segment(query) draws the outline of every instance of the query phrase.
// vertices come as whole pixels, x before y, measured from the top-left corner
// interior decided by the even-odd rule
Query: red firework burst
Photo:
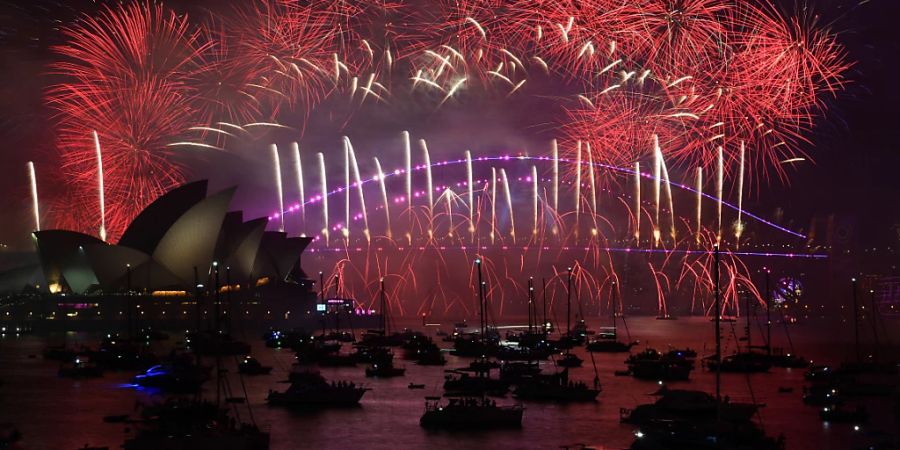
[[[101,221],[96,193],[96,157],[92,131],[98,131],[105,166],[106,222],[110,238],[116,239],[137,212],[162,193],[184,181],[180,170],[171,160],[171,151],[167,144],[184,129],[192,110],[189,102],[192,91],[187,85],[196,56],[204,49],[198,44],[197,35],[187,20],[160,6],[131,4],[114,8],[105,8],[96,18],[84,17],[78,24],[63,31],[70,41],[54,49],[64,59],[53,66],[54,73],[62,80],[48,91],[48,103],[58,111],[58,140],[64,177],[75,193],[58,217],[60,223],[88,232],[97,230]],[[66,220],[71,210],[84,211],[90,218],[75,223]]]
[[[181,178],[168,145],[190,128],[213,134],[212,122],[274,121],[284,108],[310,112],[333,92],[350,92],[351,101],[386,100],[401,82],[411,82],[410,94],[442,105],[459,90],[474,86],[509,97],[539,72],[552,80],[546,85],[582,92],[580,107],[568,109],[560,128],[573,150],[577,140],[591,145],[593,160],[626,165],[652,154],[652,135],[657,135],[670,168],[706,166],[715,161],[717,146],[724,146],[726,158],[734,159],[742,142],[753,174],[760,178],[772,171],[783,176],[779,161],[802,154],[801,144],[814,118],[824,111],[823,97],[840,91],[847,65],[842,48],[812,20],[787,18],[768,2],[756,7],[736,0],[444,0],[437,2],[338,0],[299,3],[291,0],[255,0],[222,19],[214,18],[198,28],[162,7],[136,4],[104,9],[97,19],[87,17],[64,33],[70,42],[55,49],[64,59],[52,67],[63,80],[49,92],[48,102],[59,111],[59,141],[66,178],[83,193],[85,205],[95,205],[91,191],[95,164],[90,132],[98,130],[107,166],[108,220],[113,237],[134,212]]]
[[[266,91],[260,87],[264,77],[264,73],[260,65],[242,57],[237,48],[240,44],[233,41],[220,27],[218,31],[208,31],[205,36],[205,41],[210,43],[202,54],[197,67],[191,74],[190,85],[194,93],[194,104],[198,111],[197,123],[208,125],[221,121],[236,124],[244,124],[270,118],[273,114],[265,109],[262,97],[266,96]]]
[[[309,111],[325,97],[339,79],[339,66],[335,61],[336,52],[335,41],[337,31],[329,27],[326,17],[314,8],[283,0],[259,0],[246,7],[239,9],[228,27],[230,31],[229,36],[235,43],[236,57],[247,62],[260,76],[259,80],[250,86],[256,89],[255,98],[264,99],[269,109],[275,114],[283,104],[291,108],[300,107]]]

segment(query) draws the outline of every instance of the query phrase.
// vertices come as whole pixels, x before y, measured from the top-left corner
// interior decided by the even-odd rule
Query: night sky
[[[824,119],[818,121],[810,143],[803,148],[815,159],[816,164],[799,164],[786,185],[774,180],[767,186],[752,192],[748,208],[769,216],[779,207],[784,208],[786,217],[799,229],[807,229],[811,219],[826,217],[831,214],[851,228],[854,244],[861,246],[900,246],[900,187],[897,177],[900,160],[897,144],[900,139],[900,86],[897,82],[899,45],[896,17],[900,17],[900,3],[890,0],[855,2],[822,0],[806,2],[810,9],[821,13],[823,23],[829,23],[854,64],[847,76],[850,82],[837,98],[828,100],[830,110]],[[0,242],[22,250],[31,247],[27,234],[32,220],[25,162],[33,159],[38,166],[41,198],[58,195],[62,185],[41,174],[41,167],[54,164],[59,159],[53,147],[53,117],[43,103],[44,90],[54,81],[46,66],[56,58],[48,47],[60,41],[58,25],[69,23],[79,14],[97,10],[97,3],[84,1],[58,2],[36,0],[27,2],[3,2],[0,7],[0,49],[3,81],[0,108],[0,218]],[[238,198],[238,203],[248,200],[253,193],[253,183],[240,177],[247,160],[240,158],[223,158],[219,160],[190,161],[189,177],[212,176],[214,185],[240,183],[248,196]],[[512,131],[520,124],[517,115],[530,112],[511,108],[504,111],[481,110],[481,114],[499,120]],[[166,2],[171,6],[192,15],[201,14],[204,7],[221,8],[219,2]],[[421,128],[427,136],[431,124],[426,120],[413,121],[411,128]],[[367,122],[356,118],[357,135],[364,135]],[[453,135],[437,136],[432,131],[430,138],[452,143]],[[332,140],[336,150],[338,133],[328,133],[322,140]],[[791,2],[783,2],[786,10],[803,7]],[[388,129],[388,134],[395,135],[399,127]],[[316,139],[314,130],[309,138]]]

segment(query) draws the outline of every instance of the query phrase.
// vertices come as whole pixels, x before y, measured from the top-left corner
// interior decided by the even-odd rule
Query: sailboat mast
[[[877,363],[879,360],[879,353],[878,351],[880,346],[879,337],[877,329],[877,325],[878,313],[877,307],[875,299],[875,292],[873,288],[869,290],[870,295],[870,299],[871,305],[872,310],[870,314],[873,333],[874,343],[874,348],[873,352],[874,360]]]
[[[214,313],[215,313],[214,324],[215,329],[213,336],[214,341],[219,338],[220,326],[220,306],[219,285],[220,281],[219,274],[219,266],[217,261],[213,261],[214,279],[214,300],[215,304]],[[221,404],[221,357],[218,350],[216,353],[216,404],[218,408]]]
[[[767,349],[767,355],[771,360],[772,351],[771,328],[771,318],[770,314],[771,306],[770,274],[770,270],[764,267],[765,277],[766,307],[767,331],[766,345]]]
[[[717,410],[717,418],[718,416],[718,411],[721,398],[721,343],[720,320],[721,313],[720,308],[720,286],[719,263],[719,248],[717,244],[714,247],[714,277],[715,327],[716,349],[716,388]]]
[[[381,325],[382,335],[385,336],[387,335],[386,304],[385,297],[385,284],[384,277],[381,277],[380,282],[380,297],[381,321]]]
[[[231,297],[232,286],[230,272],[230,266],[226,266],[226,277],[225,281],[228,288],[226,292],[226,305],[225,314],[227,317],[226,325],[228,334],[233,334],[233,323],[232,319],[233,315],[232,302],[232,295]]]
[[[196,324],[196,332],[200,331],[202,327],[202,309],[201,298],[202,294],[201,285],[199,281],[199,276],[198,267],[195,265],[193,269],[195,292],[196,313],[197,317]]]
[[[340,294],[340,275],[336,273],[334,277],[335,283],[335,297],[340,300],[338,310],[335,315],[335,332],[338,333],[340,332],[340,322],[339,324],[340,317],[340,313],[344,308],[343,300]]]
[[[569,341],[570,346],[572,339],[571,332],[571,301],[572,279],[572,269],[570,266],[568,269],[567,286],[566,320],[567,326],[567,338]]]
[[[616,283],[614,280],[612,283],[612,294],[613,298],[611,315],[612,317],[613,330],[614,338],[617,339],[617,335],[616,320],[617,315],[616,313],[618,305],[618,300],[616,292],[617,291],[616,287]],[[626,329],[627,332],[627,326]]]
[[[533,278],[530,277],[528,281],[528,332],[530,336],[534,331],[535,316],[536,316],[534,309],[534,293]]]
[[[543,329],[543,333],[546,334],[547,330],[547,307],[546,284],[546,279],[542,277],[542,286],[543,308],[543,321],[542,325]]]
[[[478,288],[479,310],[480,328],[482,344],[485,344],[486,325],[484,311],[485,313],[484,302],[483,280],[482,269],[482,263],[481,258],[477,258],[476,263],[478,274]]]
[[[750,308],[750,300],[749,295],[745,295],[745,316],[746,320],[745,331],[747,343],[747,352],[751,351],[752,347],[751,336]]]
[[[856,362],[861,362],[859,339],[858,301],[857,298],[857,280],[854,276],[851,281],[852,281],[853,316],[854,332],[854,338],[856,358]]]
[[[319,287],[320,295],[320,301],[323,306],[322,319],[322,334],[324,335],[326,331],[327,325],[327,305],[325,301],[325,293],[324,274],[321,270],[319,273],[320,289]]]

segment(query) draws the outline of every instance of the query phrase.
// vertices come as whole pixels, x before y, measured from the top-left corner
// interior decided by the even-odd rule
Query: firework
[[[32,209],[34,220],[34,231],[40,231],[40,216],[38,194],[37,189],[36,174],[33,162],[29,161],[27,164],[30,184],[30,189],[32,200]]]
[[[343,0],[300,2],[255,0],[195,23],[155,3],[109,7],[63,30],[66,43],[55,48],[61,59],[51,67],[61,81],[48,92],[48,104],[58,112],[57,132],[68,205],[58,224],[117,237],[132,217],[159,194],[185,180],[185,170],[175,162],[175,151],[231,151],[237,145],[254,148],[269,133],[303,133],[313,112],[347,126],[371,111],[388,114],[455,109],[471,115],[479,102],[527,102],[552,112],[549,156],[520,156],[529,171],[507,163],[511,155],[464,156],[446,161],[420,138],[421,156],[413,157],[409,132],[403,132],[403,166],[389,167],[389,158],[374,158],[375,176],[364,179],[350,139],[343,138],[344,179],[334,191],[327,190],[325,151],[317,154],[321,194],[306,197],[298,143],[292,146],[300,200],[285,210],[277,148],[273,143],[281,230],[287,214],[299,210],[301,233],[310,232],[325,243],[310,250],[335,253],[342,290],[358,289],[364,298],[383,275],[396,276],[394,297],[417,292],[417,272],[432,272],[437,285],[473,285],[451,271],[451,247],[465,260],[475,245],[486,274],[487,297],[503,310],[505,292],[523,292],[510,278],[511,271],[575,258],[574,283],[600,305],[621,289],[614,253],[633,251],[647,258],[640,271],[655,283],[660,314],[668,314],[666,297],[690,291],[702,311],[711,291],[708,265],[712,245],[729,245],[722,230],[736,211],[734,248],[741,240],[745,219],[775,227],[744,210],[744,196],[774,174],[783,178],[789,162],[804,160],[806,132],[826,110],[826,98],[840,93],[849,63],[833,36],[805,13],[788,18],[767,1],[752,5],[735,0],[568,0],[554,1],[444,0],[423,5],[419,2]],[[738,254],[724,257],[725,299],[731,307],[750,275]],[[465,299],[441,287],[424,295],[419,310],[468,306]],[[343,221],[330,222],[328,196],[343,193]],[[716,202],[716,223],[707,228],[702,223],[703,200]],[[677,210],[673,189],[696,195],[696,205]],[[506,250],[528,241],[507,255],[481,255],[484,242]],[[515,222],[533,224],[530,239],[517,239]],[[713,196],[703,192],[703,171],[715,177]],[[400,259],[380,255],[373,242],[401,252]],[[378,184],[377,200],[368,206],[363,189]],[[310,229],[305,213],[316,218],[321,209],[322,229]],[[641,220],[652,227],[653,239],[641,241]],[[640,195],[643,178],[652,178],[652,195]],[[330,233],[342,232],[341,246],[331,247]],[[590,234],[582,233],[584,217],[590,212]],[[408,214],[407,226],[392,218],[391,214]],[[363,255],[350,254],[353,244],[366,249]],[[465,164],[454,176],[443,168]],[[620,248],[614,241],[635,242],[633,248]],[[548,280],[551,291],[559,281],[558,272]],[[735,191],[737,207],[723,198]],[[361,226],[365,240],[349,231]],[[402,230],[405,244],[391,238]],[[467,223],[468,237],[456,230]],[[372,214],[383,203],[385,215]]]
[[[53,65],[53,72],[65,80],[50,89],[47,102],[58,112],[58,144],[61,154],[63,177],[76,194],[65,210],[78,209],[90,212],[91,219],[73,223],[65,222],[67,214],[57,218],[59,222],[83,231],[96,227],[88,224],[102,222],[111,238],[116,239],[135,214],[159,195],[184,181],[181,170],[171,159],[172,149],[168,146],[191,122],[190,90],[186,85],[195,58],[203,49],[186,17],[180,17],[160,6],[148,6],[134,3],[116,8],[106,8],[96,17],[85,17],[76,25],[63,30],[68,42],[54,49],[64,59]],[[106,211],[100,215],[92,188],[97,166],[95,147],[103,143]],[[92,143],[91,135],[95,129],[101,137]]]

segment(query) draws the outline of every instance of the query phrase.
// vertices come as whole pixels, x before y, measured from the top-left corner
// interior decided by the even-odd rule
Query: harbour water
[[[262,330],[246,331],[235,336],[252,344],[256,359],[275,368],[270,376],[242,377],[254,418],[261,427],[271,432],[272,449],[316,448],[331,449],[397,449],[452,448],[553,449],[578,443],[600,449],[626,449],[634,439],[634,427],[619,423],[620,409],[654,401],[650,393],[658,389],[658,383],[614,375],[615,370],[624,370],[626,354],[587,354],[582,348],[575,350],[585,361],[583,368],[571,369],[571,378],[593,384],[595,364],[603,388],[597,402],[565,405],[527,402],[522,429],[480,432],[435,432],[422,429],[418,423],[424,409],[425,395],[441,395],[445,369],[463,366],[468,360],[447,355],[447,366],[420,366],[400,359],[402,352],[398,350],[396,364],[407,368],[405,376],[382,380],[364,377],[364,366],[320,369],[328,380],[351,380],[371,387],[357,408],[304,412],[268,406],[264,400],[269,389],[282,390],[295,355],[289,349],[267,349],[260,338]],[[76,449],[85,445],[118,448],[131,432],[126,424],[103,422],[103,416],[134,413],[138,403],[151,403],[160,399],[158,395],[128,386],[131,372],[108,372],[101,378],[76,381],[57,377],[58,363],[41,358],[44,346],[63,343],[63,335],[5,335],[0,342],[0,422],[14,422],[23,434],[20,449]],[[784,435],[789,449],[815,450],[855,448],[897,428],[898,423],[893,401],[872,398],[864,401],[872,418],[857,431],[849,424],[825,424],[820,421],[817,408],[802,404],[803,369],[772,368],[768,374],[722,374],[722,393],[734,401],[752,401],[765,404],[759,419],[770,436]],[[651,317],[627,318],[631,337],[641,342],[634,350],[651,347],[663,350],[670,346],[695,348],[701,356],[713,353],[713,327],[706,318],[681,318],[677,320],[656,320]],[[818,363],[836,363],[854,356],[852,327],[838,319],[816,318],[790,326],[790,335],[796,352]],[[714,391],[714,375],[702,369],[699,363],[688,382],[670,383],[670,387]],[[743,335],[743,321],[722,324],[727,355],[734,348],[737,335]],[[236,357],[224,358],[233,395],[242,396],[241,380],[236,375]],[[96,335],[69,333],[66,342],[96,345]],[[777,324],[772,333],[776,346],[789,347],[783,328]],[[452,321],[425,328],[427,333],[452,330]],[[883,345],[879,355],[884,359],[898,356]],[[421,330],[421,322],[400,320],[400,324]],[[425,390],[408,390],[409,382],[425,383]],[[215,384],[207,382],[205,396],[215,397]],[[753,331],[759,344],[763,328],[754,323]],[[165,354],[172,343],[158,345],[157,354]],[[896,321],[888,320],[887,331],[897,333]],[[607,320],[595,319],[587,323],[594,329]],[[882,342],[897,342],[897,337],[880,335]],[[248,420],[246,406],[240,406],[241,420]],[[869,330],[862,329],[864,343],[871,340]],[[496,403],[515,403],[511,394]],[[448,349],[452,344],[435,340]]]

